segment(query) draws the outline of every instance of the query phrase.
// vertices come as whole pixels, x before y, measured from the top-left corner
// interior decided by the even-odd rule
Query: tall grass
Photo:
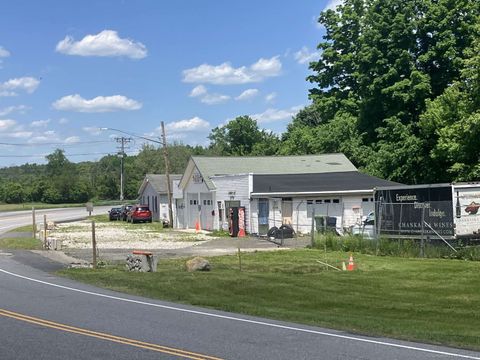
[[[429,258],[444,258],[480,261],[480,246],[472,246],[458,247],[456,252],[443,243],[436,241],[425,241],[424,250],[422,255],[421,243],[420,240],[410,239],[390,239],[382,237],[378,239],[368,239],[358,236],[338,236],[332,233],[318,234],[315,238],[313,248],[322,249],[333,251],[354,252],[382,256],[392,256],[408,258],[424,257]]]

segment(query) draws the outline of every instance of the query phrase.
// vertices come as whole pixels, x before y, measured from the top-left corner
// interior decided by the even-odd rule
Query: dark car
[[[109,215],[109,219],[110,221],[115,220],[120,220],[121,218],[122,212],[122,208],[116,207],[117,208],[112,208],[112,209],[108,211]]]
[[[129,211],[132,209],[133,205],[123,205],[121,208],[121,220],[126,221],[127,221],[127,216]]]
[[[148,206],[149,205],[134,205],[127,214],[127,222],[135,223],[138,222],[152,222],[152,214]]]

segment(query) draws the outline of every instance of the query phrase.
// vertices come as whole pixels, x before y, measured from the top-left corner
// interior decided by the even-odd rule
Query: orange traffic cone
[[[243,228],[240,228],[237,235],[239,237],[244,237],[246,236],[245,231]]]
[[[195,224],[195,227],[196,233],[200,232],[201,228],[200,227],[200,223],[198,219]]]
[[[354,262],[353,256],[354,255],[350,254],[349,261],[347,268],[348,271],[352,271],[356,269],[356,264]]]

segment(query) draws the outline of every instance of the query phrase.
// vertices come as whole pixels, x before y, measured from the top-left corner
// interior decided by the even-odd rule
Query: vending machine
[[[231,207],[228,212],[229,216],[229,233],[231,237],[242,237],[246,235],[245,207]]]

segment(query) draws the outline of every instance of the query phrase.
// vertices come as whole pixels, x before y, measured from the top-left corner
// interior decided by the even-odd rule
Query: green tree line
[[[318,20],[326,31],[318,45],[319,59],[310,63],[311,75],[306,79],[313,86],[309,91],[310,103],[294,117],[283,134],[278,135],[260,128],[255,120],[246,115],[239,116],[225,125],[212,129],[209,147],[190,146],[177,143],[170,146],[171,172],[182,174],[191,155],[242,156],[312,154],[342,152],[363,172],[407,184],[480,180],[480,0],[345,0],[336,9],[322,12]],[[47,165],[30,164],[0,169],[0,202],[82,202],[92,199],[117,199],[120,191],[120,158],[111,154],[96,162],[71,163],[59,149],[47,156]],[[165,173],[162,149],[146,145],[137,156],[125,156],[125,197],[133,200],[146,173]]]

